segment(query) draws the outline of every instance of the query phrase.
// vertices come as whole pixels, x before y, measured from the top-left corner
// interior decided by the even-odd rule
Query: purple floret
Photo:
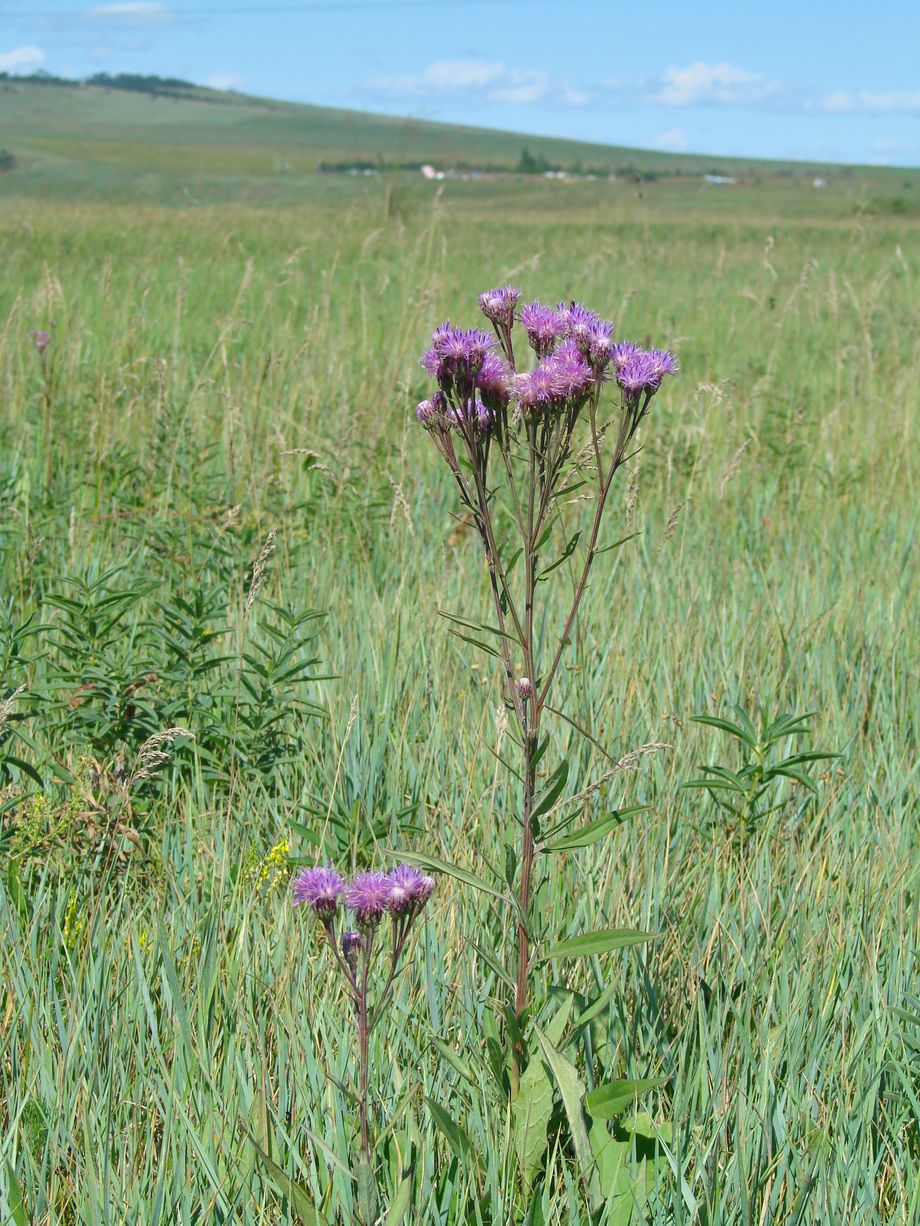
[[[580,397],[589,390],[592,379],[592,372],[575,341],[566,341],[559,349],[555,355],[546,361],[553,363],[557,391],[557,395],[564,399],[572,399]]]
[[[495,288],[480,295],[479,304],[484,316],[497,326],[510,328],[512,326],[514,309],[520,297],[520,291],[510,285],[500,288]]]
[[[530,372],[516,376],[514,382],[518,403],[522,412],[526,413],[547,408],[559,400],[559,391],[556,364],[551,357],[547,357]]]
[[[437,414],[432,400],[426,399],[418,404],[415,411],[416,418],[419,424],[426,428],[431,428],[435,423]]]
[[[295,876],[292,885],[292,905],[308,904],[320,919],[327,920],[333,916],[336,910],[339,898],[345,889],[345,884],[341,876],[331,868],[319,866],[303,869]]]
[[[544,357],[553,352],[559,340],[566,336],[567,322],[555,309],[545,304],[535,301],[525,306],[521,312],[521,322],[527,332],[529,343],[540,358]]]
[[[505,362],[496,354],[490,353],[485,358],[476,379],[476,383],[484,404],[490,409],[500,409],[507,406],[511,389],[511,371]]]
[[[569,304],[559,302],[556,309],[558,317],[563,321],[566,329],[566,334],[579,345],[586,344],[589,337],[601,322],[596,314],[578,303],[573,302]]]
[[[354,912],[356,921],[359,927],[373,926],[380,920],[387,908],[391,890],[390,880],[387,874],[379,872],[368,872],[357,876],[348,885],[346,895],[346,905]]]
[[[424,874],[414,866],[402,864],[388,874],[390,885],[390,896],[388,902],[388,910],[395,915],[405,915],[421,907],[429,900],[434,888],[434,880]]]
[[[656,384],[656,365],[650,354],[640,349],[635,349],[622,363],[617,364],[616,378],[627,403],[635,403],[643,393],[655,390],[660,382],[660,376]]]
[[[32,330],[29,334],[33,342],[35,348],[40,354],[44,351],[50,343],[51,337],[47,331],[43,330]]]
[[[474,329],[470,330],[455,328],[447,321],[432,333],[432,346],[421,356],[420,363],[427,372],[436,378],[443,388],[454,380],[468,380],[479,372],[489,351],[495,345],[495,339],[486,332]]]
[[[651,350],[648,355],[654,370],[655,385],[656,391],[664,375],[675,375],[679,369],[678,359],[668,351],[656,348]]]

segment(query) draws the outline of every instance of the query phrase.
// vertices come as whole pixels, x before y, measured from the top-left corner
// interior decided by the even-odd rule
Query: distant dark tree
[[[6,173],[15,169],[16,163],[15,156],[8,150],[4,148],[0,150],[0,173]]]

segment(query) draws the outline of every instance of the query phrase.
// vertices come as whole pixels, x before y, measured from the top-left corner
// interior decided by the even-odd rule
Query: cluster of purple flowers
[[[521,292],[511,285],[487,291],[478,298],[482,312],[493,325],[494,337],[483,331],[454,328],[448,321],[434,332],[431,346],[421,358],[421,365],[438,383],[439,391],[416,407],[416,417],[425,428],[447,430],[469,426],[487,435],[498,421],[503,421],[512,400],[522,418],[537,413],[577,410],[600,384],[612,377],[620,388],[625,406],[632,408],[658,391],[664,375],[678,372],[677,358],[663,349],[643,350],[628,342],[613,342],[613,325],[578,303],[557,303],[555,307],[534,300],[517,310]],[[511,331],[518,319],[538,360],[535,368],[525,373],[514,373]],[[493,350],[498,342],[503,356]]]
[[[365,872],[347,881],[334,869],[321,866],[303,869],[295,876],[292,886],[292,901],[294,905],[307,904],[325,925],[331,922],[343,897],[345,906],[353,912],[358,928],[375,927],[387,912],[394,917],[414,916],[425,906],[434,889],[434,881],[412,865],[401,864],[389,872]]]
[[[51,336],[48,331],[41,329],[31,330],[29,334],[37,353],[42,354],[51,342]]]

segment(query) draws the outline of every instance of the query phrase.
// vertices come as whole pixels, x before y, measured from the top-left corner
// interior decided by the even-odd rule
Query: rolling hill
[[[920,172],[732,159],[641,150],[326,108],[213,91],[181,82],[123,77],[78,84],[52,78],[0,79],[0,149],[7,151],[0,177],[0,194],[71,200],[100,198],[157,203],[217,203],[233,199],[249,203],[294,204],[335,191],[318,180],[340,177],[320,171],[416,174],[423,162],[463,172],[505,175],[529,171],[534,179],[551,169],[629,182],[692,178],[695,184],[708,173],[730,178],[805,182],[846,179],[859,182],[906,194],[903,203],[909,212],[920,193]]]

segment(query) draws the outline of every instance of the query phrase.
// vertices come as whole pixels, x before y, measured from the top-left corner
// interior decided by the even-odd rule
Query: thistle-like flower
[[[535,301],[522,308],[520,316],[521,322],[527,334],[531,347],[541,359],[554,351],[559,341],[567,335],[568,326],[566,318],[551,306]]]
[[[367,872],[356,877],[348,884],[346,895],[346,904],[354,913],[356,922],[359,927],[372,927],[376,925],[387,910],[391,889],[389,875],[379,872]]]
[[[510,285],[483,292],[479,298],[480,308],[487,319],[499,328],[510,328],[513,323],[514,309],[520,297],[520,291]]]
[[[50,343],[51,339],[50,333],[45,330],[38,329],[32,330],[29,334],[35,348],[39,354],[43,353]]]
[[[434,879],[423,874],[417,867],[402,863],[389,873],[390,891],[387,908],[394,916],[410,914],[420,909],[429,900],[434,888]]]
[[[341,876],[333,869],[321,866],[303,869],[294,877],[292,885],[292,905],[308,904],[321,921],[329,921],[335,914],[339,898],[345,890],[345,884]]]

